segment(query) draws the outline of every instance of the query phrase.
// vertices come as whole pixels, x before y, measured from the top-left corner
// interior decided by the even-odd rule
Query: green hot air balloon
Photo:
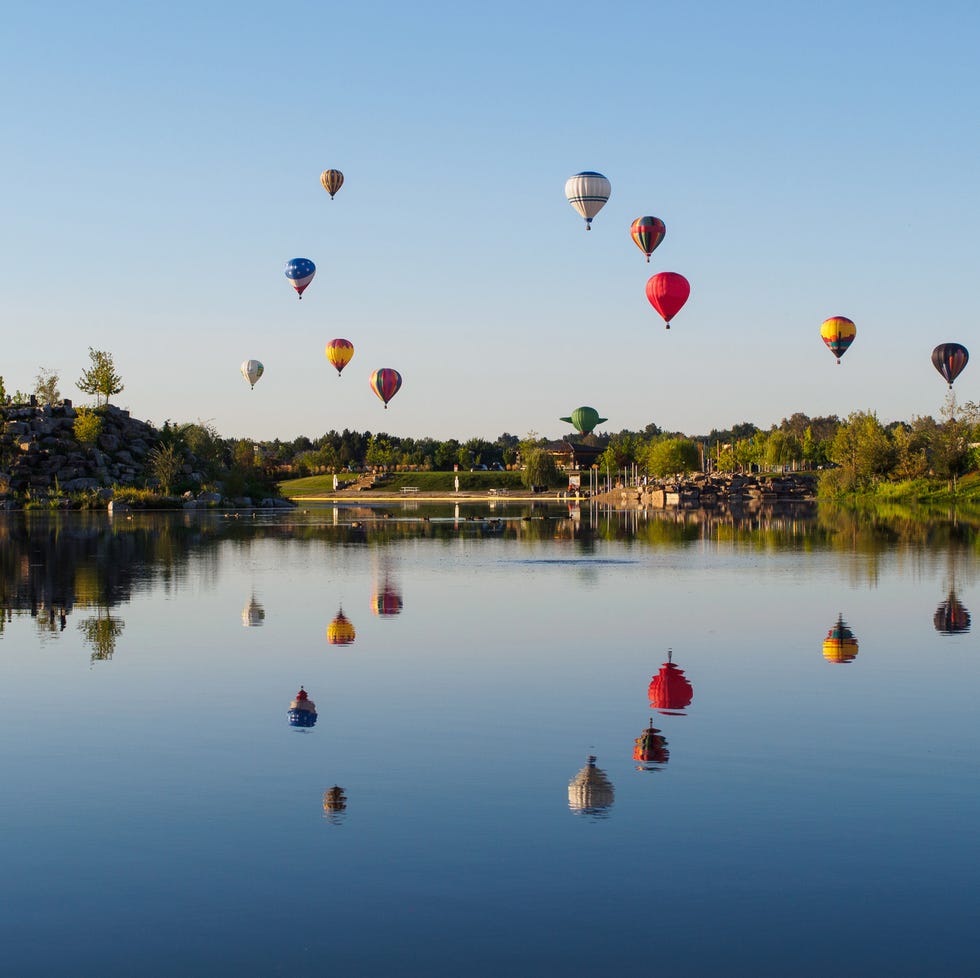
[[[586,435],[592,432],[597,425],[603,423],[608,419],[600,417],[598,413],[594,408],[587,406],[582,406],[575,409],[569,417],[560,418],[559,420],[572,424],[582,435]]]

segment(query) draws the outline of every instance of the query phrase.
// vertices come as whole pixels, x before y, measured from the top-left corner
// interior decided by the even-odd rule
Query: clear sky
[[[610,431],[655,424],[694,435],[748,420],[765,427],[796,411],[819,415],[871,409],[884,421],[940,412],[946,390],[928,355],[939,341],[972,343],[978,320],[980,8],[971,0],[924,5],[899,2],[466,3],[108,3],[8,5],[0,38],[0,79],[4,92],[0,238],[1,373],[9,390],[31,391],[39,366],[58,369],[63,395],[86,401],[75,387],[91,347],[111,352],[126,387],[115,400],[145,420],[209,421],[224,435],[290,438],[346,428],[442,438],[571,431],[557,419],[582,404],[597,407]],[[613,194],[589,233],[563,196],[565,178],[587,168],[606,174]],[[644,297],[645,280],[661,269],[683,273],[693,294],[668,333]],[[819,323],[832,314],[852,317],[859,334],[840,367],[819,339]],[[630,221],[646,213],[664,219],[668,233],[649,266],[629,237]],[[372,369],[398,368],[405,382],[386,413],[367,385]],[[282,274],[292,257],[311,257],[319,272],[300,302]],[[340,379],[325,362],[323,345],[338,335],[354,342],[357,354]],[[344,171],[346,183],[332,203],[317,179],[327,166]],[[960,400],[975,399],[980,364],[969,366],[955,386]],[[238,371],[247,357],[262,360],[266,374],[252,391]]]

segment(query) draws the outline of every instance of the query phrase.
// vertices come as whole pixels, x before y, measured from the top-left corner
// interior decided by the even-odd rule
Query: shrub
[[[86,446],[94,446],[102,432],[104,420],[102,416],[97,412],[87,408],[81,407],[77,411],[73,427],[74,435],[79,443]]]

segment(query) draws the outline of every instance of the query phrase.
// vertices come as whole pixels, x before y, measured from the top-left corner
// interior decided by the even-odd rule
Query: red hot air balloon
[[[391,368],[380,368],[372,373],[370,381],[371,388],[383,402],[386,410],[389,401],[398,391],[402,384],[402,378],[398,371]]]
[[[693,699],[693,688],[681,669],[672,663],[672,651],[668,651],[668,662],[662,665],[657,675],[652,678],[648,691],[651,707],[666,715],[682,715]]]
[[[662,272],[651,277],[648,281],[646,287],[647,298],[666,323],[666,328],[669,329],[671,320],[680,310],[689,298],[690,292],[690,284],[686,278],[678,273],[672,272]]]
[[[968,362],[969,354],[966,348],[959,343],[949,342],[938,345],[934,348],[931,357],[934,366],[947,382],[950,389],[956,379]]]
[[[632,239],[645,255],[648,263],[651,255],[665,237],[666,231],[665,224],[661,219],[650,216],[642,216],[633,221],[630,231]]]

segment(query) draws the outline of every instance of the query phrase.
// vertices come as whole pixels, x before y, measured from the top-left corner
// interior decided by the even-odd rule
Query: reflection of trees
[[[108,609],[100,609],[96,616],[82,620],[78,625],[85,642],[92,650],[91,661],[98,661],[111,659],[115,651],[116,642],[124,629],[125,623],[120,619],[112,616]]]

